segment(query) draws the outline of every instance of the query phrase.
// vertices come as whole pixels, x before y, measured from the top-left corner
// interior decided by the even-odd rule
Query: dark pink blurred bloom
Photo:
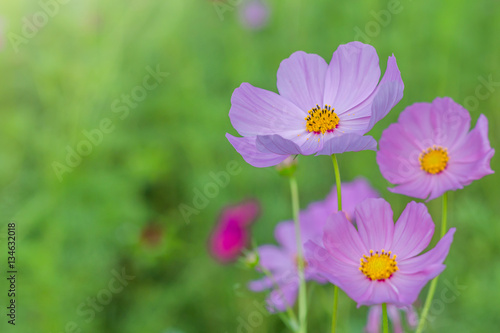
[[[395,225],[391,206],[384,199],[367,199],[357,206],[355,210],[357,229],[347,219],[344,212],[334,213],[325,226],[322,241],[310,241],[305,244],[306,261],[332,283],[338,286],[351,298],[358,303],[358,307],[362,305],[375,305],[386,303],[398,306],[408,306],[414,303],[420,292],[427,282],[440,274],[446,268],[443,264],[453,240],[455,228],[450,229],[434,248],[424,254],[418,255],[428,246],[434,232],[434,224],[424,204],[412,202],[408,204]]]
[[[357,42],[340,45],[335,51],[329,64],[320,56],[299,51],[282,61],[277,72],[277,86],[279,94],[244,83],[233,92],[229,114],[232,125],[241,137],[225,134],[228,140],[247,163],[257,167],[265,167],[277,165],[291,155],[330,155],[351,151],[376,150],[377,143],[372,137],[364,135],[402,99],[404,86],[394,55],[388,58],[386,71],[382,78],[377,52],[373,46]]]
[[[480,115],[475,128],[469,132],[471,120],[469,112],[450,98],[437,98],[431,103],[416,103],[406,108],[400,115],[397,123],[390,125],[383,133],[379,143],[380,149],[377,154],[377,161],[383,176],[390,182],[398,186],[389,189],[390,191],[421,199],[435,199],[447,191],[460,189],[474,181],[492,173],[490,166],[490,160],[494,154],[488,139],[488,120],[484,115]]]
[[[246,0],[239,6],[239,18],[244,27],[253,30],[257,30],[263,28],[269,22],[270,11],[268,6],[260,0]]]
[[[239,256],[244,248],[248,245],[249,239],[249,227],[256,219],[260,212],[260,207],[257,201],[246,201],[236,205],[224,208],[217,224],[210,238],[209,245],[210,252],[214,258],[224,263],[235,261]]]
[[[288,304],[291,308],[296,301],[299,285],[297,266],[297,248],[293,221],[286,221],[278,224],[275,230],[275,237],[280,246],[270,245],[263,245],[257,249],[260,259],[260,265],[272,274],[273,279],[267,277],[250,283],[249,288],[254,291],[260,291],[268,289],[272,290],[267,300],[269,311],[284,311]],[[320,243],[324,226],[328,216],[337,211],[337,196],[335,185],[325,200],[311,204],[299,214],[301,230],[301,238],[304,243],[311,239]],[[354,207],[367,197],[378,197],[377,193],[371,188],[366,180],[358,179],[353,182],[342,184],[343,198],[343,206],[354,216]],[[306,263],[305,272],[305,280],[313,280],[323,284],[326,280],[317,274],[317,271]]]
[[[392,323],[393,331],[395,333],[404,333],[400,318],[399,309],[406,313],[406,317],[408,325],[411,329],[415,329],[418,323],[417,314],[412,306],[399,308],[390,304],[386,306],[389,319]],[[376,305],[370,307],[368,315],[367,325],[365,327],[365,333],[381,333],[382,311],[382,305]]]

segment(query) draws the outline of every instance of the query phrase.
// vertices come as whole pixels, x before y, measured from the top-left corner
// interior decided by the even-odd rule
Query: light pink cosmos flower
[[[385,74],[379,82],[381,72],[377,53],[373,47],[359,42],[352,42],[341,46],[333,53],[330,65],[318,55],[297,51],[281,62],[277,75],[278,94],[243,83],[232,95],[229,115],[232,125],[242,137],[235,137],[226,133],[227,139],[249,164],[258,167],[264,167],[276,165],[291,155],[328,155],[350,151],[376,150],[376,142],[372,137],[364,135],[402,99],[404,86],[394,56],[389,57]]]
[[[428,246],[434,232],[434,224],[424,204],[412,202],[408,204],[394,226],[390,205],[384,199],[367,199],[356,207],[355,213],[358,230],[347,219],[343,212],[335,213],[326,224],[321,242],[308,241],[305,247],[307,262],[331,282],[339,287],[360,306],[386,303],[398,306],[409,306],[417,299],[418,295],[427,282],[441,273],[445,268],[444,261],[449,251],[455,228],[450,229],[434,248],[424,254],[416,256]]]
[[[236,205],[226,207],[222,212],[218,222],[209,240],[209,246],[210,252],[214,258],[224,263],[235,261],[239,256],[244,248],[248,245],[250,234],[248,228],[256,219],[260,212],[260,207],[258,202],[251,200]]]
[[[268,6],[260,0],[245,0],[239,7],[239,18],[244,27],[251,30],[256,30],[261,29],[269,22],[270,11]]]
[[[448,97],[435,99],[432,103],[416,103],[406,108],[400,115],[397,123],[390,125],[383,133],[379,143],[380,149],[377,153],[377,161],[383,176],[390,182],[399,185],[393,188],[389,188],[390,191],[417,198],[430,200],[439,197],[446,191],[460,189],[474,181],[492,173],[490,166],[490,160],[494,154],[488,139],[488,120],[484,115],[480,115],[475,128],[469,132],[471,119],[468,111]]]
[[[418,322],[418,318],[413,306],[405,307],[398,309],[396,306],[388,304],[387,307],[387,312],[389,319],[392,323],[393,331],[395,333],[404,333],[400,317],[399,310],[401,310],[406,313],[406,318],[408,325],[411,329],[416,329]],[[365,333],[381,333],[382,313],[382,305],[376,305],[370,307],[368,315],[367,325],[365,327]]]
[[[254,291],[260,291],[268,289],[273,289],[267,300],[269,311],[284,311],[288,304],[291,308],[296,301],[299,285],[297,265],[297,250],[294,225],[293,221],[286,221],[278,224],[275,230],[275,236],[280,246],[268,245],[261,246],[257,249],[260,260],[260,265],[271,273],[273,278],[266,277],[260,280],[251,282],[249,288]],[[304,244],[310,239],[321,243],[323,229],[328,216],[337,211],[337,198],[336,189],[334,186],[324,201],[312,203],[305,210],[300,212],[301,238]],[[366,180],[359,178],[353,182],[342,184],[344,203],[347,212],[354,216],[354,206],[366,198],[378,197],[377,192],[371,188]],[[306,264],[305,275],[306,280],[313,280],[323,284],[326,280],[318,275],[314,268]]]

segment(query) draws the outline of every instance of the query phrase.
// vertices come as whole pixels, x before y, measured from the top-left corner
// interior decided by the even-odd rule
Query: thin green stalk
[[[297,260],[299,280],[299,294],[298,298],[299,306],[299,322],[300,328],[299,332],[303,333],[307,333],[307,300],[306,287],[304,273],[304,264],[303,249],[300,230],[299,213],[299,202],[298,189],[297,182],[295,176],[290,176],[290,184],[292,203],[293,216],[294,220],[296,237],[297,249]]]
[[[382,304],[383,323],[383,333],[388,333],[389,331],[389,325],[387,311],[387,304],[385,303]]]
[[[448,198],[448,194],[446,191],[443,195],[442,217],[441,232],[441,238],[444,237],[445,234],[447,230],[447,214]]]
[[[342,206],[341,185],[340,174],[337,159],[334,153],[332,156],[332,160],[334,168],[335,174],[335,178],[337,190],[338,211],[342,211]],[[334,285],[334,295],[332,319],[332,327],[331,332],[334,333],[336,332],[337,315],[338,301],[338,286]]]
[[[426,319],[432,302],[433,296],[435,292],[439,276],[438,276],[432,280],[430,286],[421,316],[418,327],[417,328],[416,333],[420,333],[423,331]],[[448,194],[446,191],[443,195],[442,215],[441,228],[441,239],[445,235],[447,226],[447,214],[448,198]]]

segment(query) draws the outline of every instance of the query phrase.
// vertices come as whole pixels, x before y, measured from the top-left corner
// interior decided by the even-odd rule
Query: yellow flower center
[[[330,105],[325,105],[324,108],[320,108],[318,104],[316,107],[308,111],[308,116],[304,119],[307,121],[306,126],[306,130],[309,132],[313,132],[317,134],[323,134],[328,131],[329,132],[333,131],[337,127],[339,123],[339,118]]]
[[[396,254],[391,259],[391,251],[387,252],[383,249],[380,254],[376,251],[370,250],[370,256],[363,255],[363,258],[360,259],[360,265],[359,270],[367,277],[371,280],[375,280],[382,281],[391,277],[393,273],[399,270],[396,259]]]
[[[437,174],[441,172],[446,169],[449,160],[449,156],[446,148],[434,145],[435,146],[430,147],[425,150],[420,154],[419,159],[421,169],[425,171],[430,174]]]

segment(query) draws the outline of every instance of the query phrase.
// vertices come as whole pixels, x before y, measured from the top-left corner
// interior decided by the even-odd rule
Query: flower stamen
[[[441,172],[446,169],[449,160],[449,156],[446,148],[439,146],[434,145],[428,148],[422,152],[419,156],[420,168],[430,174],[437,174]]]
[[[323,134],[326,132],[331,132],[338,127],[339,122],[339,118],[330,105],[325,105],[323,109],[319,105],[315,105],[317,106],[308,111],[308,116],[304,119],[307,121],[306,126],[306,131],[318,134]]]
[[[370,250],[370,256],[364,255],[360,260],[360,265],[359,270],[368,278],[373,281],[375,280],[382,281],[391,277],[393,273],[399,270],[396,259],[396,254],[391,257],[392,251],[386,252],[383,248],[380,253],[377,251]]]

